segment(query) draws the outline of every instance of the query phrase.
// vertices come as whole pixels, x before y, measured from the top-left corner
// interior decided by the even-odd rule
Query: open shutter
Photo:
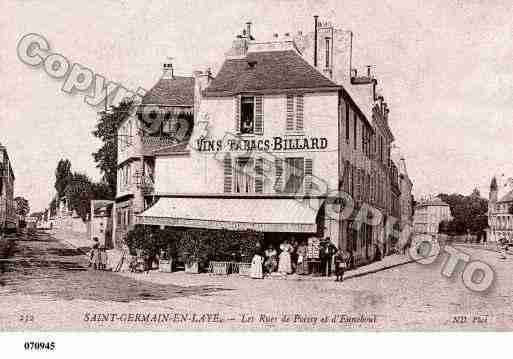
[[[240,96],[235,96],[234,99],[234,113],[235,129],[236,133],[240,133],[240,103],[241,101]]]
[[[229,154],[226,154],[223,161],[224,163],[224,192],[227,193],[231,193],[232,191],[232,175],[233,171],[231,158]]]
[[[304,101],[303,94],[301,94],[296,96],[296,130],[300,131],[303,130],[303,109]]]
[[[282,192],[283,184],[283,160],[280,158],[276,158],[275,161],[275,169],[276,173],[275,186],[275,191],[279,193],[280,192]]]
[[[294,129],[294,96],[292,95],[287,95],[286,100],[286,130],[289,131],[293,131]]]
[[[263,134],[264,119],[263,114],[263,96],[255,96],[255,133],[261,135]]]
[[[256,174],[255,181],[255,192],[258,193],[262,193],[263,191],[263,157],[262,159],[261,157],[256,159],[255,166],[255,176]]]
[[[306,158],[304,166],[305,170],[304,187],[304,192],[309,194],[312,190],[312,185],[313,165],[313,160],[310,158]]]

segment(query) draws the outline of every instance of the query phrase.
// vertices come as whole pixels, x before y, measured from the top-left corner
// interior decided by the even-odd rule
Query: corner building
[[[155,158],[155,196],[159,198],[156,203],[138,216],[138,223],[150,225],[238,230],[251,229],[264,232],[265,241],[276,243],[293,238],[299,240],[313,236],[330,239],[336,246],[353,250],[357,265],[373,260],[379,230],[364,224],[359,227],[354,225],[354,215],[343,221],[328,208],[326,201],[339,190],[344,190],[354,198],[358,207],[365,201],[385,207],[386,199],[391,196],[385,185],[390,179],[388,173],[380,178],[374,168],[378,157],[384,165],[390,160],[383,142],[379,148],[376,144],[376,132],[373,125],[343,86],[335,83],[305,60],[292,39],[259,43],[252,39],[249,29],[236,39],[216,77],[206,82],[195,116],[193,133],[187,147]]]

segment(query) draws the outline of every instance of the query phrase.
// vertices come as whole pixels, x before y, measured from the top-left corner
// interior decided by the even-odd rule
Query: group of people
[[[96,270],[106,270],[107,268],[108,257],[105,246],[100,245],[98,238],[94,237],[93,239],[94,243],[92,249],[90,253],[90,267]]]
[[[274,246],[270,245],[263,251],[259,250],[253,257],[251,264],[250,277],[257,279],[261,279],[265,276],[275,273],[286,275],[294,273],[301,275],[310,273],[309,263],[307,257],[307,253],[308,249],[306,241],[299,243],[295,241],[291,243],[286,241],[279,245],[280,252],[278,252]],[[322,248],[320,252],[320,267],[321,273],[327,276],[331,275],[332,269],[332,259],[334,260],[336,281],[342,281],[344,272],[350,265],[352,254],[342,249],[338,250],[328,239],[326,243]]]

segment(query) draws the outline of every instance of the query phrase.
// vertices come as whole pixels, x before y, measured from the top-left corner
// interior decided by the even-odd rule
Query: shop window
[[[246,157],[241,157],[236,159],[236,163],[234,177],[234,193],[251,193],[255,192],[255,188],[254,167],[253,159]]]

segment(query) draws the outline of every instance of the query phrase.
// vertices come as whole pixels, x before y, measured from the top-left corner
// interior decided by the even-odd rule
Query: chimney
[[[249,40],[254,40],[254,39],[251,33],[251,27],[252,23],[250,22],[246,22],[246,33]]]
[[[371,76],[371,65],[367,65],[366,68],[367,66],[367,76],[370,80]]]
[[[162,78],[165,79],[174,79],[174,73],[172,61],[174,59],[170,57],[167,57],[166,62],[164,62],[163,67],[163,71]]]

